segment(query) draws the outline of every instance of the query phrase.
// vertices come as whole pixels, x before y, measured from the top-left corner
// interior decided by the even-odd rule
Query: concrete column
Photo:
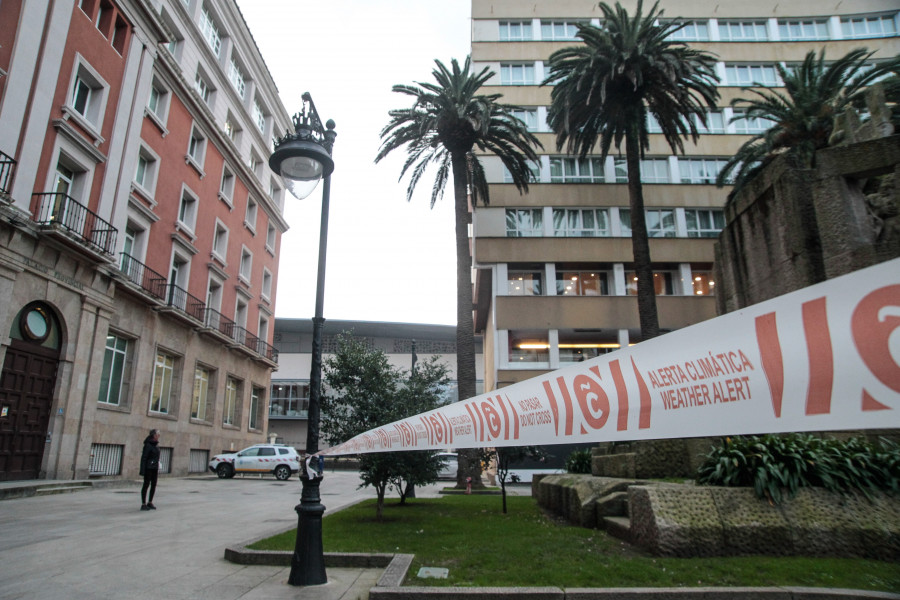
[[[549,363],[550,369],[558,369],[560,366],[559,339],[559,334],[557,329],[552,329],[548,331],[549,354]]]
[[[545,292],[541,295],[556,296],[556,270],[555,263],[545,263],[545,275],[546,279],[545,286]]]
[[[679,263],[679,269],[678,276],[680,280],[679,284],[680,288],[679,294],[686,296],[693,296],[693,278],[691,266],[689,263]]]
[[[621,296],[626,295],[626,288],[624,264],[622,263],[615,263],[613,266],[613,278],[612,295]]]

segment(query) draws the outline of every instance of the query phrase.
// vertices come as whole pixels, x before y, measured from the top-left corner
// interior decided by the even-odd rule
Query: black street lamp
[[[323,127],[310,94],[306,92],[302,95],[303,105],[301,112],[293,116],[295,132],[276,140],[274,152],[269,159],[270,168],[281,175],[292,195],[301,200],[313,192],[320,179],[324,178],[319,247],[315,313],[313,320],[313,338],[306,456],[310,457],[318,451],[319,425],[319,403],[321,387],[323,308],[330,186],[330,176],[335,166],[331,154],[336,136],[334,120],[330,120]],[[322,519],[325,509],[321,502],[319,488],[324,473],[319,473],[303,463],[300,476],[302,486],[301,503],[295,507],[298,517],[298,530],[288,583],[296,586],[327,584],[322,539]]]

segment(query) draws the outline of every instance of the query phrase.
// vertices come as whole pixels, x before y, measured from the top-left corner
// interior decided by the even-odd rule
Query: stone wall
[[[828,557],[859,557],[886,560],[900,560],[900,500],[880,493],[870,500],[861,495],[842,495],[819,488],[802,488],[794,498],[776,506],[757,498],[752,489],[670,485],[632,485],[628,490],[632,542],[656,555],[685,557],[759,554]]]
[[[794,498],[776,506],[758,498],[752,489],[713,487],[567,474],[537,477],[532,485],[532,494],[540,506],[576,525],[606,530],[655,555],[680,557],[744,555],[752,554],[851,557],[900,560],[900,497],[877,494],[870,500],[861,495],[832,493],[820,488],[802,488]]]

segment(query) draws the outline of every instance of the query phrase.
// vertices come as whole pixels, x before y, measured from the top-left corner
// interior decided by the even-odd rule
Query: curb
[[[424,587],[402,586],[415,555],[402,554],[323,553],[326,568],[345,568],[386,569],[376,584],[369,592],[369,600],[471,600],[475,598],[505,599],[524,598],[534,600],[900,600],[900,594],[861,590],[796,587],[758,587],[636,588],[580,588],[532,587]],[[237,564],[252,565],[290,566],[293,553],[288,551],[265,551],[251,550],[241,545],[225,549],[225,559]]]

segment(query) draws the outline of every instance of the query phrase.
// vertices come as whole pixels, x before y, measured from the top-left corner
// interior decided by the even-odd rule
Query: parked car
[[[456,479],[458,467],[458,457],[457,453],[447,452],[440,452],[436,454],[443,459],[444,465],[438,475],[438,479]]]
[[[214,456],[209,463],[209,470],[218,475],[219,478],[232,478],[237,472],[246,473],[271,473],[279,480],[283,481],[289,479],[291,475],[299,473],[300,469],[300,458],[296,450],[292,447],[274,444],[259,444],[247,448],[235,453],[225,453]]]

